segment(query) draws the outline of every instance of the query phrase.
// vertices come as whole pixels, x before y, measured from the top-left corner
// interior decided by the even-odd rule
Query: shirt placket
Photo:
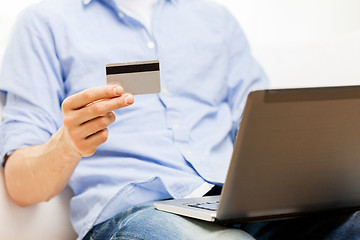
[[[168,130],[172,131],[173,139],[175,144],[181,152],[185,159],[190,162],[193,157],[193,153],[189,147],[189,130],[184,121],[185,117],[181,111],[179,105],[181,102],[177,101],[171,89],[171,80],[176,80],[171,78],[171,75],[165,76],[162,74],[161,67],[162,63],[161,54],[159,51],[166,50],[158,47],[157,43],[158,37],[156,33],[157,28],[157,24],[162,24],[157,19],[163,10],[164,6],[164,2],[160,2],[157,6],[153,15],[152,27],[153,31],[151,32],[140,22],[128,16],[124,12],[117,8],[119,19],[125,23],[123,24],[138,24],[142,26],[139,29],[139,36],[143,43],[144,54],[150,59],[158,59],[160,62],[161,90],[157,97],[164,107],[164,113],[166,117],[167,125]]]

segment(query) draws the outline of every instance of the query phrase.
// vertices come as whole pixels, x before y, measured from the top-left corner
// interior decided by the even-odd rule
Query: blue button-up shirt
[[[76,194],[71,201],[71,216],[74,228],[81,239],[94,224],[100,223],[139,203],[167,198],[182,198],[189,195],[204,185],[223,184],[233,149],[233,144],[248,92],[254,89],[264,88],[267,81],[265,74],[251,55],[248,44],[241,29],[234,18],[224,8],[213,2],[198,0],[164,0],[159,2],[154,13],[152,34],[139,22],[123,13],[116,6],[112,0],[95,0],[83,2],[79,0],[46,0],[27,9],[19,16],[3,60],[0,84],[0,89],[7,94],[7,102],[3,113],[4,121],[1,127],[1,157],[22,147],[46,142],[62,125],[61,103],[66,97],[88,88],[105,85],[105,64],[112,63],[159,59],[163,93],[135,96],[135,102],[132,106],[116,110],[116,122],[109,127],[109,138],[92,157],[81,159],[68,184]]]

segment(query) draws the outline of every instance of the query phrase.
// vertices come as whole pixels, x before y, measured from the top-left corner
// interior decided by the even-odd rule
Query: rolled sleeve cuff
[[[32,124],[20,122],[13,122],[7,123],[2,124],[0,129],[1,133],[0,144],[0,154],[1,159],[0,159],[2,167],[6,166],[5,165],[5,158],[10,155],[16,150],[23,147],[41,144],[47,141],[51,137],[51,133],[43,129]]]

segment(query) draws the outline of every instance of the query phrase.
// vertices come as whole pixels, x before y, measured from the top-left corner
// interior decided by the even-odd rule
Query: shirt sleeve
[[[234,141],[245,105],[248,94],[254,90],[267,88],[269,80],[261,67],[251,54],[250,47],[243,31],[237,21],[232,15],[228,13],[228,17],[226,22],[228,31],[227,35],[229,36],[228,41],[229,41],[228,48],[230,61],[227,79],[228,89],[228,102],[231,108],[233,125],[232,132],[233,141]]]
[[[10,154],[16,149],[27,146],[41,144],[47,141],[57,130],[62,124],[61,102],[64,98],[64,83],[62,79],[61,68],[60,63],[57,57],[55,44],[52,35],[51,29],[46,20],[34,6],[23,11],[19,16],[13,30],[11,37],[3,58],[0,76],[0,89],[6,96],[6,103],[3,112],[3,122],[0,127],[0,150],[2,166],[4,166],[4,157]]]

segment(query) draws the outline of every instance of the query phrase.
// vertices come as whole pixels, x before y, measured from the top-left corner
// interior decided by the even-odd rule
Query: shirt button
[[[173,128],[175,129],[179,128],[179,125],[177,124],[173,124]]]
[[[192,152],[188,150],[187,152],[186,150],[186,155],[191,156],[192,156]]]
[[[167,95],[168,91],[166,87],[163,87],[162,92],[164,95]]]
[[[153,42],[149,42],[148,41],[147,46],[149,49],[154,49],[155,47],[155,43]]]
[[[123,12],[119,12],[118,15],[121,19],[125,17],[124,13]]]

